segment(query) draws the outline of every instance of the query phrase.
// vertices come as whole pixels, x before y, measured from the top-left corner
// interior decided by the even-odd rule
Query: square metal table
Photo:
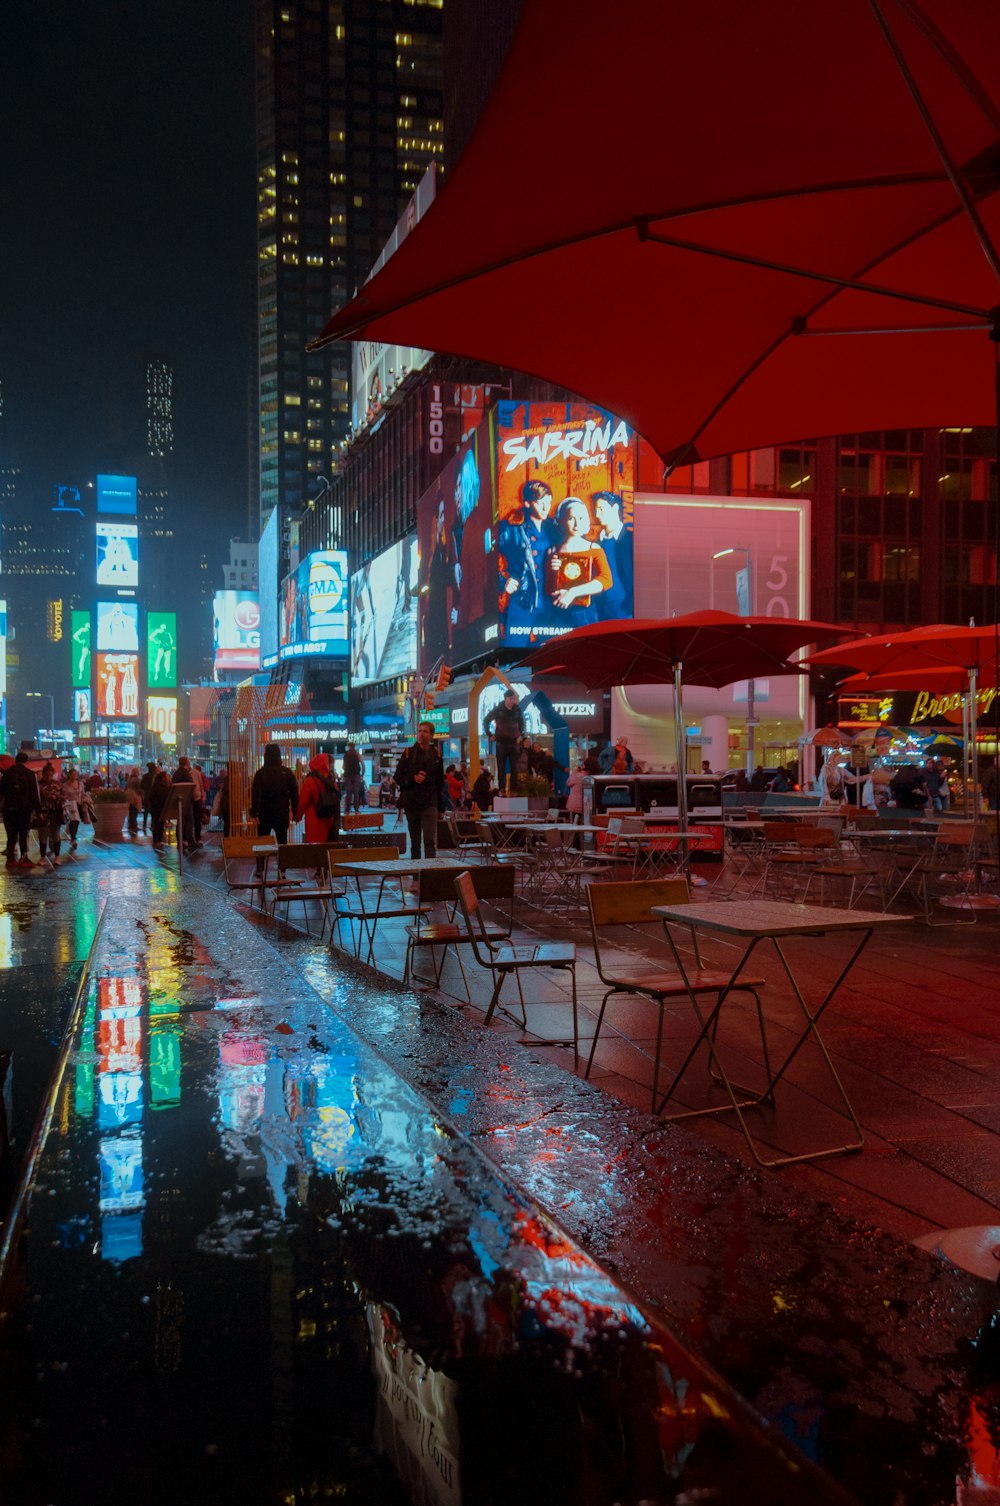
[[[718,1080],[730,1099],[726,1105],[686,1111],[668,1117],[682,1119],[734,1110],[755,1161],[769,1168],[862,1149],[864,1138],[860,1123],[819,1031],[821,1017],[860,956],[877,926],[907,918],[877,912],[855,911],[763,900],[656,906],[653,911],[663,918],[665,933],[700,1027],[698,1036],[656,1110],[661,1113],[680,1082],[703,1040],[706,1045]],[[774,1071],[766,1064],[768,1076],[764,1089],[747,1098],[740,1098],[719,1057],[715,1042],[719,1015],[727,994],[734,988],[756,948],[769,941],[790,984],[802,1015],[802,1031],[782,1063]],[[800,1154],[766,1158],[759,1153],[742,1110],[765,1101],[773,1102],[775,1089],[806,1042],[811,1039],[818,1048],[857,1136],[847,1143]],[[692,932],[740,937],[747,943],[711,1010],[703,1013],[672,931],[673,926],[683,926]],[[836,932],[860,932],[860,939],[821,1001],[810,1008],[782,943],[789,938],[822,936]]]

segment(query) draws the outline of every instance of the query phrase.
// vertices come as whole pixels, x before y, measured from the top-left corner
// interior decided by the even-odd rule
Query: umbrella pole
[[[976,668],[969,670],[969,739],[968,744],[971,784],[972,810],[973,818],[979,820],[981,808],[980,792],[978,785],[978,761],[977,752],[978,730],[978,709],[977,704],[978,688],[977,684],[978,676]]]
[[[962,763],[963,767],[962,782],[963,793],[962,804],[962,816],[969,816],[969,799],[970,795],[969,776],[969,705],[968,692],[962,699]]]
[[[682,703],[682,663],[675,660],[674,669],[675,751],[676,755],[677,787],[678,830],[685,833],[688,829],[688,816],[686,778],[686,736],[684,727]],[[686,873],[688,865],[688,851],[683,853],[683,866]]]

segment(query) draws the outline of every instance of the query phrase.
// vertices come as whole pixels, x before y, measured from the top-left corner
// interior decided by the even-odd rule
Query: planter
[[[119,803],[109,802],[103,803],[95,802],[93,807],[94,811],[94,833],[95,839],[106,842],[123,842],[123,825],[129,807],[127,802]]]

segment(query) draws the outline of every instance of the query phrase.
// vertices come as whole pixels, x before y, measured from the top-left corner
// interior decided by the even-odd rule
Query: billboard
[[[177,743],[177,697],[148,695],[146,702],[146,727],[166,742]]]
[[[138,583],[138,529],[136,524],[106,523],[99,522],[95,525],[97,544],[97,585],[102,586],[136,587]]]
[[[419,638],[418,666],[426,673],[440,657],[448,664],[476,655],[485,646],[487,625],[496,623],[496,592],[495,569],[491,555],[495,535],[493,472],[489,424],[484,423],[475,429],[417,503]]]
[[[72,686],[89,688],[91,680],[91,653],[92,643],[91,616],[88,610],[75,610],[71,612]]]
[[[177,687],[176,624],[176,613],[148,612],[146,622],[147,650],[147,681],[149,690]]]
[[[214,670],[258,670],[260,666],[260,612],[257,592],[228,590],[216,592],[214,596]]]
[[[0,600],[0,752],[6,752],[6,718],[7,696],[7,605],[6,600]]]
[[[324,550],[310,553],[283,582],[279,612],[279,656],[281,660],[317,655],[346,658],[348,651],[348,565],[346,552],[342,550]]]
[[[92,715],[91,706],[91,689],[75,689],[74,694],[74,723],[89,723]]]
[[[137,479],[133,476],[104,475],[98,474],[96,481],[98,514],[111,514],[137,516]]]
[[[96,656],[96,716],[135,719],[138,715],[138,703],[139,699],[138,676],[139,659],[137,653],[104,653],[98,652]]]
[[[637,447],[635,430],[599,406],[576,403],[536,403],[501,401],[494,412],[495,423],[499,637],[513,647],[524,647],[587,623],[634,616],[633,503]]]
[[[351,580],[351,683],[360,686],[387,678],[410,674],[417,666],[417,617],[418,553],[416,537],[410,537],[392,546],[355,573]]]
[[[126,652],[137,653],[139,648],[138,635],[138,607],[135,603],[121,602],[98,602],[96,607],[97,619],[97,651]]]

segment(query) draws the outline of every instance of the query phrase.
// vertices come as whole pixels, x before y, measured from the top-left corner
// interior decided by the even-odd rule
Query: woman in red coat
[[[331,779],[328,754],[320,753],[311,758],[308,775],[302,781],[296,813],[296,820],[305,820],[305,842],[333,842],[339,836],[340,814],[339,790],[335,779]]]

